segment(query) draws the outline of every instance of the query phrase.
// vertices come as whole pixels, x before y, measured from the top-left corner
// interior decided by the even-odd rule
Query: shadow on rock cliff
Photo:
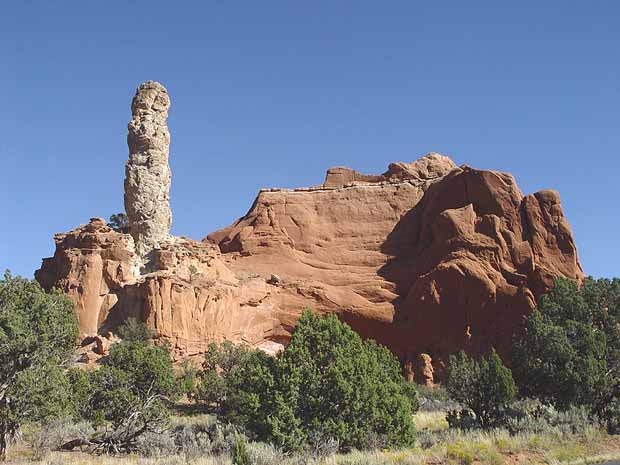
[[[551,286],[556,277],[565,276],[580,280],[583,276],[570,230],[562,212],[557,192],[545,191],[524,197],[510,174],[461,167],[431,186],[418,204],[403,216],[381,246],[381,251],[392,258],[378,271],[381,276],[395,284],[398,297],[394,302],[395,312],[394,323],[398,336],[395,345],[406,348],[408,353],[423,352],[445,360],[449,354],[463,348],[473,354],[486,353],[493,346],[507,359],[514,334],[535,306],[536,299]]]

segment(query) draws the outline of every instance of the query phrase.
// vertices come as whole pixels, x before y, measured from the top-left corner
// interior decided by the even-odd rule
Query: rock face
[[[545,190],[525,197],[519,190],[513,177],[507,174],[463,167],[453,171],[429,188],[419,203],[401,218],[382,246],[382,250],[391,257],[378,273],[396,285],[398,297],[394,302],[395,309],[394,326],[398,328],[397,341],[391,341],[406,358],[424,352],[442,360],[450,353],[464,348],[475,354],[485,353],[493,346],[502,354],[507,354],[515,331],[534,307],[539,296],[551,287],[556,277],[563,276],[578,280],[584,278],[570,228],[563,214],[557,192]]]
[[[536,299],[549,288],[558,275],[580,280],[583,275],[570,229],[562,211],[558,194],[553,191],[543,191],[523,197],[513,177],[507,174],[464,167],[458,168],[446,157],[431,154],[411,164],[392,164],[384,175],[363,178],[351,170],[329,170],[323,189],[261,192],[249,213],[233,225],[208,236],[209,240],[220,245],[224,259],[233,271],[252,270],[262,274],[276,271],[292,292],[284,302],[298,311],[305,306],[324,312],[335,312],[360,333],[387,345],[404,360],[410,360],[418,367],[417,354],[424,353],[432,357],[440,378],[449,354],[463,348],[474,354],[484,353],[493,347],[505,355],[509,352],[512,336],[535,306]],[[428,373],[419,374],[428,380]]]
[[[145,257],[153,250],[169,239],[169,234],[171,223],[171,211],[169,203],[169,194],[171,182],[171,171],[168,163],[170,136],[166,122],[170,101],[167,91],[160,83],[149,81],[139,85],[132,102],[132,119],[128,125],[128,136],[129,158],[126,164],[126,174],[124,186],[124,203],[130,227],[130,233],[134,239],[136,251],[140,257]]]
[[[387,171],[381,175],[365,175],[346,167],[336,167],[328,169],[323,187],[328,188],[333,188],[342,187],[359,183],[379,183],[393,181],[416,180],[420,181],[436,179],[444,175],[455,167],[454,163],[446,156],[436,153],[430,153],[420,159],[412,163],[399,162],[390,164]]]
[[[248,344],[275,353],[286,343],[303,308],[335,313],[360,333],[390,347],[411,370],[411,378],[428,384],[444,376],[448,355],[462,348],[476,355],[493,347],[507,356],[512,338],[534,306],[537,299],[559,275],[578,280],[583,277],[572,235],[555,191],[543,191],[524,197],[510,174],[455,166],[448,158],[431,153],[415,162],[392,164],[384,175],[366,176],[341,168],[329,170],[323,186],[294,190],[268,189],[260,192],[248,214],[229,227],[209,235],[203,242],[173,237],[151,252],[149,273],[138,274],[132,236],[112,231],[99,219],[66,234],[56,235],[57,250],[53,258],[47,259],[36,277],[47,288],[59,286],[75,299],[83,333],[108,332],[130,315],[142,319],[155,329],[160,339],[171,343],[178,357],[202,353],[210,341],[227,339]]]
[[[204,352],[210,342],[228,340],[243,342],[255,347],[269,346],[271,350],[279,350],[280,344],[290,333],[282,327],[292,328],[297,316],[286,310],[278,299],[277,287],[267,283],[265,279],[253,273],[234,273],[223,263],[218,246],[182,238],[174,238],[173,242],[155,251],[151,266],[158,270],[142,275],[134,285],[125,286],[123,294],[101,331],[112,329],[129,316],[143,320],[155,330],[160,340],[169,342],[178,357],[198,354]]]
[[[118,295],[126,284],[135,283],[136,269],[137,265],[133,239],[129,235],[117,233],[107,226],[102,218],[92,218],[89,224],[81,226],[69,232],[54,235],[56,250],[53,257],[44,259],[41,269],[35,271],[35,278],[45,289],[58,288],[67,294],[75,303],[81,333],[94,335],[106,320],[110,311],[118,301]]]
[[[389,258],[381,249],[384,241],[404,214],[417,204],[434,180],[412,175],[391,181],[386,175],[368,176],[365,181],[350,181],[361,177],[351,169],[344,178],[334,178],[334,169],[330,169],[323,187],[291,190],[270,189],[261,191],[249,213],[231,226],[209,235],[207,240],[218,245],[223,253],[222,258],[235,273],[256,273],[266,277],[275,272],[282,282],[281,293],[285,294],[284,305],[299,314],[305,307],[324,312],[336,312],[357,324],[357,329],[367,335],[377,332],[369,328],[378,328],[378,333],[383,334],[385,325],[390,325],[394,316],[394,302],[397,296],[395,284],[386,280],[379,272]],[[457,167],[448,158],[433,154],[411,164],[411,173],[431,162],[435,164],[435,171],[445,174]]]
[[[510,342],[539,298],[559,275],[580,281],[583,276],[571,230],[563,214],[558,193],[546,190],[524,197],[511,174],[456,166],[449,158],[433,152],[412,163],[392,163],[383,174],[366,175],[345,167],[330,168],[322,186],[297,189],[263,189],[247,214],[230,226],[210,234],[201,242],[169,235],[170,222],[167,111],[171,101],[162,85],[150,81],[140,86],[133,101],[128,140],[131,155],[126,168],[125,201],[132,234],[116,233],[98,218],[67,233],[55,235],[56,251],[34,275],[44,288],[58,287],[74,299],[83,335],[107,334],[128,317],[138,317],[154,329],[160,341],[170,342],[178,358],[202,353],[211,341],[243,342],[275,354],[286,344],[301,312],[307,307],[321,313],[335,313],[365,337],[373,338],[398,354],[409,378],[428,384],[444,377],[448,355],[461,349],[479,355],[494,347],[505,357],[510,351]]]
[[[59,288],[74,300],[83,339],[99,334],[106,335],[130,316],[144,321],[156,331],[159,340],[170,342],[177,356],[194,355],[205,350],[209,342],[227,339],[243,342],[275,352],[281,348],[280,342],[286,339],[289,331],[281,329],[283,324],[290,330],[296,319],[296,315],[287,313],[273,294],[278,288],[255,274],[235,274],[223,263],[218,246],[182,238],[174,238],[152,253],[151,266],[157,270],[140,275],[136,266],[139,257],[135,254],[132,236],[112,231],[101,218],[93,218],[90,222],[67,233],[55,235],[56,251],[54,257],[44,259],[42,268],[35,273],[35,277],[45,289]]]

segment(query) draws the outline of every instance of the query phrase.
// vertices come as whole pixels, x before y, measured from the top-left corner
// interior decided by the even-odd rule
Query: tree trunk
[[[92,443],[86,440],[82,439],[75,439],[65,443],[60,446],[60,450],[69,451],[70,451],[77,447],[86,446],[90,446]]]
[[[3,431],[1,432],[0,433],[0,461],[6,461],[7,455],[8,434],[4,431]]]

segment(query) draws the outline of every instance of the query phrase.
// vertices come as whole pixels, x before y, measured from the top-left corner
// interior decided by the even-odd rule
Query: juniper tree
[[[58,292],[46,293],[36,282],[19,277],[13,277],[7,270],[0,282],[0,458],[5,459],[8,443],[19,431],[21,424],[25,421],[45,421],[51,418],[70,414],[72,410],[69,385],[63,369],[69,362],[78,334],[78,327],[72,302]]]

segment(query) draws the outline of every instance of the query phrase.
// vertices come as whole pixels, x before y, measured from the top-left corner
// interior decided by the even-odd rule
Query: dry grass
[[[585,464],[620,458],[620,437],[610,436],[600,430],[593,428],[578,435],[564,435],[555,433],[526,433],[511,435],[504,431],[462,431],[448,430],[444,412],[419,412],[414,419],[420,434],[435,435],[436,442],[424,449],[420,447],[401,450],[354,451],[348,454],[339,454],[320,461],[307,457],[287,457],[264,445],[251,444],[253,455],[253,465],[367,465],[468,465]],[[8,464],[33,465],[217,465],[233,465],[230,456],[203,456],[190,458],[180,455],[159,458],[93,456],[78,452],[71,453],[49,452],[39,460],[34,459],[32,450],[24,442],[11,449]],[[200,423],[212,420],[204,414],[174,419],[176,423]]]
[[[183,465],[187,464],[196,465],[232,465],[232,461],[227,457],[219,457],[207,456],[188,461],[183,456],[162,457],[154,459],[149,459],[130,456],[121,458],[105,456],[92,456],[80,453],[52,452],[47,457],[40,461],[32,461],[26,458],[18,459],[13,459],[5,463],[13,465],[119,465]]]
[[[434,432],[448,429],[449,426],[446,417],[445,412],[439,411],[422,411],[417,413],[414,417],[414,423],[418,431],[425,430],[432,431]]]

